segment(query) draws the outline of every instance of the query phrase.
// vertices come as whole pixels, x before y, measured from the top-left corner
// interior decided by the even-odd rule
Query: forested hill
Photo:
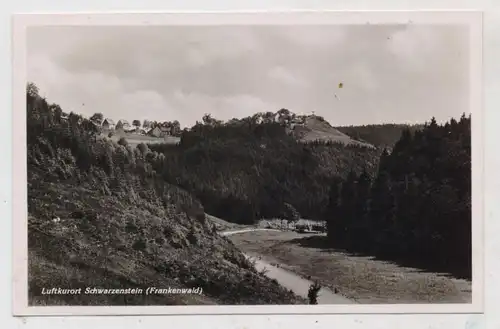
[[[262,218],[315,219],[328,221],[329,245],[388,257],[419,261],[426,265],[437,265],[469,277],[471,272],[471,191],[470,118],[464,117],[440,126],[434,120],[419,129],[413,127],[373,128],[376,133],[358,137],[378,147],[328,140],[304,141],[291,132],[292,115],[286,111],[221,122],[206,115],[201,122],[182,132],[179,144],[141,144],[132,149],[123,138],[118,144],[99,136],[96,126],[73,112],[66,118],[61,108],[42,99],[34,85],[30,85],[27,93],[29,245],[31,272],[48,274],[31,276],[30,293],[69,273],[76,284],[79,277],[96,277],[103,284],[148,285],[147,280],[178,286],[202,285],[210,298],[195,301],[199,303],[267,303],[296,302],[295,296],[256,272],[232,244],[218,237],[205,217],[206,212],[229,221],[251,225]],[[143,300],[107,300],[112,304],[141,304]],[[384,129],[392,129],[392,136],[382,138]],[[197,258],[201,263],[183,261]],[[130,266],[117,268],[124,261]],[[187,301],[171,300],[170,304]]]
[[[392,259],[401,259],[439,270],[446,270],[465,277],[471,278],[471,135],[470,118],[463,115],[458,122],[454,119],[443,125],[439,125],[433,120],[422,129],[413,132],[409,129],[404,129],[401,137],[390,154],[384,152],[381,157],[379,170],[374,179],[366,175],[350,175],[346,180],[340,180],[332,185],[328,210],[324,216],[329,225],[328,232],[331,245],[345,248]]]
[[[345,178],[350,171],[360,174],[365,171],[371,175],[375,173],[381,151],[370,147],[330,142],[314,142],[304,143],[288,132],[286,127],[276,122],[258,123],[248,121],[243,124],[225,124],[213,125],[200,123],[183,133],[179,146],[157,145],[150,145],[151,149],[165,154],[164,168],[157,168],[168,182],[177,184],[197,196],[203,204],[207,212],[230,221],[250,224],[262,218],[289,217],[293,212],[307,218],[320,219],[328,203],[329,183],[333,178]]]
[[[202,121],[198,123],[210,126],[240,126],[263,124],[278,124],[283,127],[287,133],[293,136],[299,141],[306,143],[318,141],[319,142],[331,142],[349,145],[363,146],[369,148],[375,147],[367,142],[363,142],[336,129],[326,120],[321,116],[313,114],[308,115],[295,113],[287,109],[283,108],[276,112],[258,112],[251,116],[243,118],[234,118],[226,122],[214,118],[209,114],[205,114]]]
[[[392,148],[401,137],[402,133],[406,128],[413,132],[423,129],[424,125],[420,124],[409,125],[407,124],[374,124],[372,125],[344,126],[334,127],[339,131],[358,141],[364,141],[373,145],[379,148]]]
[[[303,143],[287,132],[286,127],[277,123],[257,123],[249,120],[242,124],[215,124],[200,123],[183,133],[179,146],[158,145],[151,148],[166,155],[163,168],[157,168],[168,182],[177,184],[197,196],[209,212],[230,221],[241,223],[252,223],[261,218],[296,218],[323,219],[329,223],[329,236],[332,245],[392,259],[399,258],[448,271],[467,277],[471,275],[471,189],[470,118],[462,116],[458,122],[454,120],[439,126],[434,119],[421,127],[397,127],[392,131],[401,131],[400,136],[389,150],[321,141]]]
[[[188,192],[174,184],[167,184],[159,174],[170,165],[164,155],[151,151],[144,143],[133,149],[123,140],[118,144],[106,138],[100,138],[96,125],[73,112],[66,116],[58,105],[49,103],[39,95],[37,87],[29,83],[27,90],[28,225],[29,305],[129,305],[210,304],[291,304],[303,301],[276,282],[259,273],[237,248],[229,241],[219,236],[205,214],[202,204]],[[99,295],[42,295],[40,289],[59,286],[77,288],[93,287],[110,288],[132,288],[163,287],[182,288],[203,287],[203,295],[129,295],[125,294]]]

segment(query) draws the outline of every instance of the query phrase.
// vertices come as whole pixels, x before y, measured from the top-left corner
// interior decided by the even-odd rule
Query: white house
[[[139,133],[142,135],[148,135],[149,131],[150,133],[151,128],[141,128],[140,130],[139,128]]]
[[[123,130],[126,132],[130,133],[137,132],[138,128],[134,126],[130,126],[126,127],[124,125]]]
[[[160,127],[161,132],[160,136],[165,137],[163,136],[168,136],[172,135],[172,127],[167,127],[164,126]]]
[[[108,118],[106,118],[102,123],[102,128],[106,129],[111,130],[115,129],[115,124],[113,120]]]
[[[130,123],[126,120],[121,120],[122,125],[124,129],[125,130],[131,127]]]
[[[156,137],[160,137],[162,133],[161,129],[159,129],[161,128],[157,126],[153,128],[154,129],[149,130],[148,135],[150,135]]]

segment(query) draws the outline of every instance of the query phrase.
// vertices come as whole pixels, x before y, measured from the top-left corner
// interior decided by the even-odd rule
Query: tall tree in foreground
[[[309,287],[308,294],[309,304],[314,305],[318,304],[318,301],[317,301],[320,289],[321,289],[321,285],[316,281]]]

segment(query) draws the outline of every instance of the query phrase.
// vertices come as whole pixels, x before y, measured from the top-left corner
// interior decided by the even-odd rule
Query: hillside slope
[[[195,195],[203,204],[208,213],[228,221],[241,224],[254,224],[262,218],[282,218],[294,213],[293,208],[305,218],[320,218],[328,202],[328,196],[331,180],[337,177],[347,177],[349,171],[374,173],[378,164],[379,150],[356,145],[319,141],[303,143],[286,131],[286,127],[278,123],[246,123],[237,125],[217,125],[197,124],[189,131],[183,132],[180,145],[148,145],[151,149],[164,155],[164,161],[153,169],[162,174],[166,181],[177,184]]]
[[[137,200],[140,204],[133,204],[116,197],[99,195],[91,186],[76,186],[70,183],[47,183],[43,189],[30,189],[31,207],[29,222],[29,287],[31,301],[35,304],[125,305],[178,304],[241,304],[294,303],[294,297],[275,283],[258,274],[232,243],[217,235],[207,221],[193,220],[172,206],[167,209],[144,200]],[[57,295],[46,297],[40,295],[41,288],[57,286],[80,288],[90,287],[121,288],[146,288],[150,286],[161,288],[180,288],[203,287],[203,295],[185,295],[131,296],[123,295],[71,296]],[[58,222],[51,221],[49,217],[60,218]],[[76,195],[79,200],[73,201]]]
[[[318,141],[341,143],[347,145],[355,145],[369,148],[373,148],[374,146],[368,143],[362,142],[354,139],[348,135],[331,126],[327,121],[322,120],[315,116],[307,116],[303,124],[296,124],[291,128],[291,132],[301,140],[305,142]]]
[[[70,114],[69,120],[61,120],[61,109],[56,105],[50,105],[33,90],[27,96],[28,140],[28,248],[29,305],[150,305],[209,304],[284,304],[304,302],[292,293],[256,271],[239,250],[227,239],[218,235],[213,224],[207,220],[202,206],[191,194],[173,184],[167,184],[152,168],[152,163],[162,162],[162,155],[152,152],[143,144],[138,148],[118,144],[106,139],[99,139],[92,130],[92,124],[78,115]],[[105,295],[44,295],[41,288],[142,288],[153,287],[162,288],[202,288],[203,294],[137,295],[117,294]]]
[[[243,118],[234,118],[225,123],[223,121],[212,118],[210,114],[206,114],[203,118],[203,124],[209,126],[237,126],[271,124],[278,124],[286,129],[287,133],[295,137],[297,141],[307,143],[312,142],[337,143],[350,146],[359,146],[369,148],[374,148],[374,146],[366,141],[362,141],[337,129],[322,117],[314,114],[309,115],[297,114],[284,108],[276,112],[259,112],[249,117]]]
[[[357,140],[365,141],[379,148],[385,148],[392,149],[396,143],[401,138],[403,130],[408,129],[413,133],[423,129],[424,125],[420,124],[415,124],[411,125],[407,124],[371,124],[373,125],[351,126],[347,126],[335,127],[335,129]]]

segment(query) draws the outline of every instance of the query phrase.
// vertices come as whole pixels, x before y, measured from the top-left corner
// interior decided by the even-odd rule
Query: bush
[[[65,121],[55,115],[45,100],[38,96],[34,84],[27,95],[27,141],[29,233],[29,252],[37,257],[30,259],[30,274],[42,273],[39,282],[57,282],[62,277],[68,282],[116,287],[126,282],[138,287],[149,285],[153,282],[164,285],[174,284],[181,286],[200,285],[211,300],[221,304],[272,304],[293,303],[302,301],[266,277],[259,277],[254,269],[240,268],[245,258],[232,243],[207,230],[203,207],[195,197],[186,190],[190,185],[182,185],[174,179],[179,176],[178,167],[164,161],[173,157],[156,153],[143,146],[133,150],[124,138],[119,139],[119,145],[106,138],[99,138],[100,133],[92,122],[72,112]],[[61,296],[41,302],[69,304],[135,305],[146,304],[184,304],[188,302],[209,301],[203,295],[201,300],[181,297],[104,296],[100,299],[66,299]],[[48,221],[58,217],[63,219],[59,225],[48,225]],[[39,283],[30,282],[30,292],[39,291]],[[202,264],[184,261],[186,257],[203,260]],[[41,296],[31,293],[30,303],[40,300]],[[249,272],[254,282],[240,280]],[[169,172],[174,178],[173,182],[164,182]],[[125,266],[115,267],[115,260]],[[116,131],[117,140],[123,135]],[[64,178],[57,175],[62,169]],[[190,245],[185,236],[189,232]]]
[[[149,149],[147,145],[143,143],[139,143],[141,144],[137,145],[137,149],[142,153],[140,154],[147,154],[149,151]]]
[[[321,288],[320,284],[317,281],[310,285],[310,287],[308,293],[309,304],[318,304],[317,300],[319,292],[319,291]]]
[[[125,139],[127,138],[121,137],[118,142],[118,144],[126,147],[128,146],[128,141]]]
[[[109,132],[108,137],[110,138],[114,136],[114,132]]]
[[[133,249],[137,251],[144,251],[146,248],[146,241],[144,239],[140,238],[141,239],[136,240],[132,246]]]
[[[297,221],[300,219],[300,215],[298,211],[296,210],[294,206],[288,203],[284,203],[283,208],[284,208],[283,212],[283,217],[289,221]]]

